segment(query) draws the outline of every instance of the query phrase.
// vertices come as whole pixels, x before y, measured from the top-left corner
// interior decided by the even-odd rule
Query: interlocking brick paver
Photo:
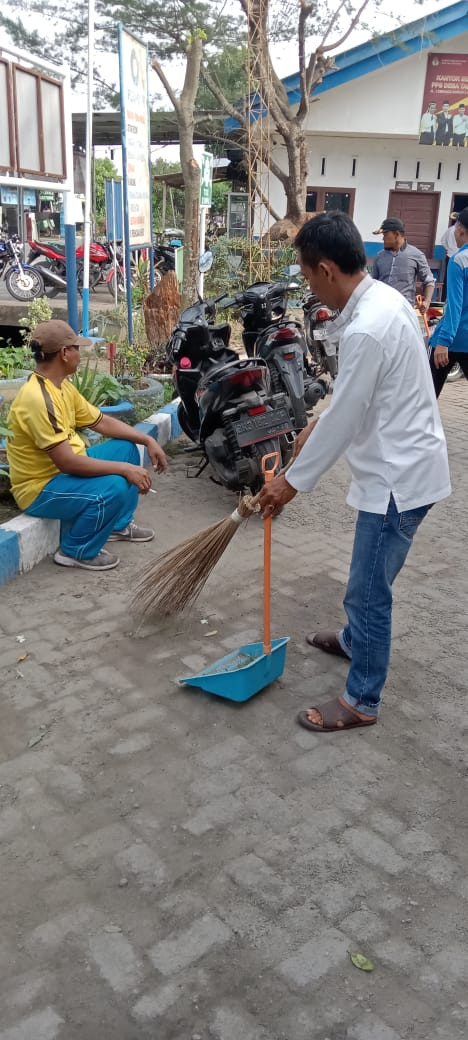
[[[23,1019],[10,1028],[8,1028],[0,1033],[0,1040],[53,1040],[60,1035],[63,1020],[52,1007],[48,1007],[43,1010],[35,1013]]]
[[[174,459],[155,500],[140,503],[141,522],[158,527],[157,545],[121,545],[121,567],[104,575],[63,571],[48,560],[0,590],[1,707],[0,762],[0,1040],[222,1040],[467,1040],[468,893],[465,831],[468,751],[464,729],[468,680],[463,640],[468,614],[465,532],[468,526],[467,415],[468,385],[462,381],[443,390],[441,409],[449,439],[454,495],[434,509],[422,526],[395,590],[394,647],[381,720],[371,731],[322,736],[298,729],[295,713],[344,689],[347,665],[307,647],[303,634],[341,622],[343,589],[352,543],[354,513],[344,503],[349,478],[340,462],[310,497],[299,495],[273,524],[273,635],[291,635],[284,677],[259,696],[240,706],[177,685],[175,680],[261,633],[262,525],[255,520],[239,531],[198,602],[184,617],[137,621],[128,608],[135,577],[161,550],[230,513],[233,497],[208,479],[186,481],[184,457]],[[356,970],[348,952],[365,952],[376,965],[371,976]]]
[[[208,914],[193,923],[188,929],[173,938],[166,939],[155,945],[149,952],[154,965],[165,977],[197,961],[209,951],[225,944],[231,938],[231,932],[229,928],[213,915]]]

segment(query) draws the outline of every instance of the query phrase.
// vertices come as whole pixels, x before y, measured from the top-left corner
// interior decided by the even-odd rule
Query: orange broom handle
[[[421,308],[423,303],[423,298],[419,293],[416,297],[416,304],[423,320],[427,336],[430,336],[431,334],[427,319],[426,314]]]
[[[271,641],[271,551],[272,529],[272,519],[271,516],[264,519],[264,631],[264,637],[263,654],[271,654],[272,650]],[[272,481],[280,461],[279,453],[273,452],[262,457],[262,471],[264,478],[266,484]],[[268,464],[271,459],[271,465]]]

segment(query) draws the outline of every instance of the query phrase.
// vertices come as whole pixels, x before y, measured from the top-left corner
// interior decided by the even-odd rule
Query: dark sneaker
[[[135,522],[131,522],[128,526],[121,531],[114,531],[110,536],[109,541],[145,542],[147,542],[153,539],[155,535],[154,530],[138,526]]]
[[[57,550],[54,555],[54,562],[62,566],[69,567],[76,567],[98,572],[113,569],[121,562],[118,557],[103,550],[95,558],[80,560],[64,554],[61,550]]]

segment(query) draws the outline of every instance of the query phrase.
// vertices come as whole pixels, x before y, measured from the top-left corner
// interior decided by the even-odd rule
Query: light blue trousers
[[[132,521],[138,500],[138,489],[123,477],[115,475],[91,477],[80,477],[62,473],[49,481],[42,491],[25,512],[32,516],[59,519],[61,523],[60,547],[63,553],[77,559],[91,559],[98,555],[113,531],[122,530]],[[139,452],[135,444],[122,440],[111,440],[88,449],[86,455],[99,459],[140,464]]]

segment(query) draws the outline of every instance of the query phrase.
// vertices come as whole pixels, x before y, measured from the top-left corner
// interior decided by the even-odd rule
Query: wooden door
[[[436,192],[396,191],[390,191],[389,195],[388,216],[397,217],[402,220],[405,225],[407,241],[423,251],[429,261],[433,256],[440,200],[440,193]]]

